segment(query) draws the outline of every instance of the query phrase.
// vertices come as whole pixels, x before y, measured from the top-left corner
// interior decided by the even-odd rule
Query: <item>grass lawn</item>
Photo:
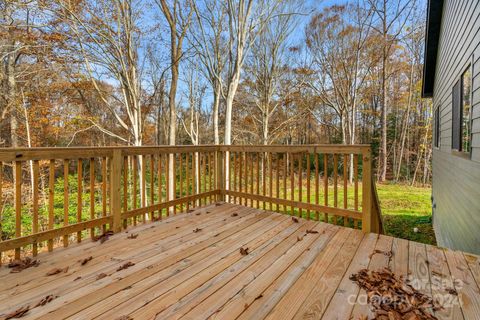
[[[392,236],[429,244],[436,244],[435,236],[432,225],[431,212],[431,188],[426,188],[414,187],[398,184],[377,184],[377,190],[382,210],[385,233]],[[414,227],[418,228],[418,232],[414,232]]]

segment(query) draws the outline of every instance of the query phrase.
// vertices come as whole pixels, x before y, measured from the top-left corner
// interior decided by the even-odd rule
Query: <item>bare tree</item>
[[[176,98],[179,74],[179,68],[180,62],[183,56],[183,42],[186,36],[187,31],[190,25],[193,12],[191,8],[191,4],[189,0],[182,6],[180,0],[174,0],[172,5],[167,4],[167,0],[155,0],[167,20],[170,32],[170,54],[171,64],[170,68],[171,72],[171,77],[169,95],[169,145],[176,145],[176,123],[177,119],[176,104]],[[174,196],[174,154],[170,154],[169,159],[169,194],[172,200]]]
[[[194,1],[193,6],[195,13],[195,28],[192,28],[191,36],[193,47],[196,53],[204,67],[203,71],[212,88],[213,96],[213,122],[214,144],[220,144],[219,123],[219,111],[220,101],[223,94],[223,73],[225,69],[227,56],[227,48],[224,39],[227,28],[226,23],[226,8],[215,0],[203,0],[201,9]]]
[[[251,76],[250,82],[253,89],[250,93],[254,99],[254,103],[260,114],[260,119],[253,117],[260,123],[261,133],[261,142],[266,145],[270,143],[271,139],[270,134],[270,121],[272,117],[287,97],[296,88],[288,88],[289,90],[282,90],[281,83],[291,70],[289,66],[290,63],[288,54],[290,53],[288,39],[296,26],[296,19],[297,15],[293,14],[292,2],[286,1],[276,8],[275,12],[279,13],[266,22],[264,28],[260,31],[253,44],[246,68],[248,72],[247,79]],[[284,123],[277,123],[276,127],[282,127]],[[291,118],[284,120],[291,121]]]
[[[416,0],[367,0],[377,19],[370,25],[382,37],[381,60],[381,142],[380,147],[378,181],[385,181],[386,177],[388,162],[387,158],[388,154],[387,143],[387,85],[388,79],[391,75],[388,64],[390,55],[395,43],[400,39],[403,29],[414,6]]]

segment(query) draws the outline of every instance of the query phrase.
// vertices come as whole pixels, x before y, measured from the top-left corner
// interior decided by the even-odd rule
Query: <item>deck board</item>
[[[21,319],[115,319],[122,316],[129,316],[134,319],[354,319],[370,313],[368,306],[360,303],[366,294],[349,279],[350,275],[364,268],[375,270],[389,266],[396,274],[426,281],[421,289],[425,294],[455,297],[437,285],[437,281],[461,279],[461,285],[454,283],[462,304],[435,312],[439,319],[476,319],[480,313],[480,266],[478,257],[381,235],[370,234],[364,235],[361,231],[302,219],[295,222],[287,215],[224,203],[206,206],[156,222],[143,224],[113,236],[103,244],[87,241],[48,253],[39,253],[40,266],[24,270],[19,274],[11,274],[6,267],[0,268],[0,317],[23,306],[30,305],[32,309]],[[47,295],[55,295],[55,299],[46,305],[32,308]],[[69,271],[52,276],[45,276],[51,269],[67,267]],[[117,271],[118,267],[129,261],[136,264],[124,270]],[[91,256],[92,260],[84,266],[78,261]],[[250,249],[248,256],[240,253],[241,247]],[[129,233],[139,234],[136,239],[127,239]],[[100,273],[106,274],[102,279],[96,279]],[[319,233],[305,233],[312,229]]]

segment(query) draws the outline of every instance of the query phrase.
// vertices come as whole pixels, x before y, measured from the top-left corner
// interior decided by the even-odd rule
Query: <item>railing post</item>
[[[121,209],[121,173],[123,160],[122,155],[122,149],[114,149],[112,155],[110,166],[110,205],[112,220],[113,220],[112,227],[112,231],[116,233],[121,232],[122,228]]]
[[[362,152],[363,161],[362,162],[362,231],[365,233],[370,233],[372,230],[372,209],[372,172],[371,153],[371,149],[369,148]]]

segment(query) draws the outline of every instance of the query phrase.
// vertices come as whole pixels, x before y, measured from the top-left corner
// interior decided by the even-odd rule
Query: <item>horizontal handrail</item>
[[[51,252],[56,245],[68,246],[73,241],[81,242],[88,234],[92,238],[108,230],[118,232],[130,225],[152,221],[195,207],[219,201],[225,201],[289,214],[362,229],[367,232],[380,230],[377,217],[371,217],[372,212],[378,212],[377,200],[372,195],[371,154],[369,145],[232,145],[132,146],[45,148],[0,148],[0,232],[4,239],[0,244],[0,263],[2,251],[14,250],[14,259],[20,258],[21,248],[27,247],[34,256],[43,246]],[[27,224],[21,219],[27,216],[31,218]]]

